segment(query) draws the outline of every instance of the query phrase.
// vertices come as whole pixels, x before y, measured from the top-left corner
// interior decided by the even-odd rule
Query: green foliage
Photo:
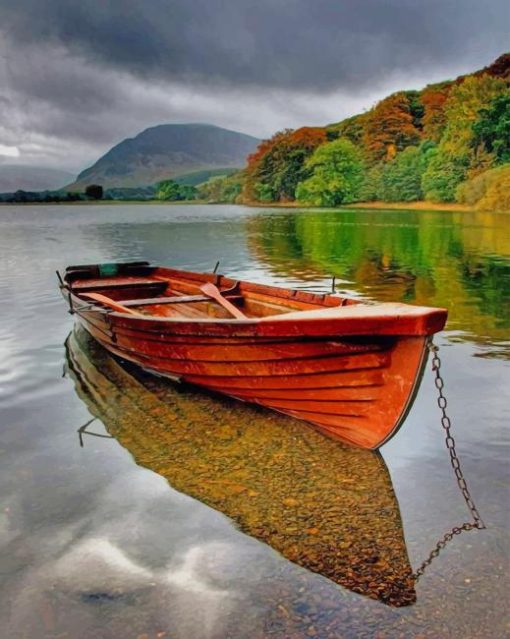
[[[317,206],[337,206],[343,203],[355,202],[359,197],[360,191],[363,181],[363,163],[361,154],[352,142],[346,139],[340,139],[318,147],[306,164],[306,168],[311,172],[311,176],[298,185],[296,196],[299,201]]]
[[[230,175],[239,171],[239,169],[233,168],[220,168],[216,169],[206,169],[177,176],[173,180],[180,185],[186,185],[197,186],[206,182],[211,179],[218,177],[224,177]]]
[[[360,192],[360,200],[365,201],[409,202],[421,200],[423,196],[421,185],[423,175],[433,154],[435,146],[432,142],[423,142],[419,147],[414,146],[408,147],[396,155],[395,159],[385,162],[381,162],[371,167],[365,172],[362,186]]]
[[[123,201],[146,201],[154,199],[156,196],[157,185],[148,185],[150,186],[136,187],[120,187],[107,189],[104,195],[104,199]]]
[[[84,193],[59,191],[46,191],[38,192],[19,190],[15,192],[0,193],[0,202],[11,203],[38,203],[42,202],[47,203],[53,203],[82,201],[87,199]]]
[[[506,164],[486,171],[461,184],[457,190],[457,198],[459,202],[473,206],[478,210],[484,210],[510,212],[510,164]]]
[[[397,155],[395,159],[387,163],[384,167],[381,187],[378,199],[389,202],[397,202],[399,201],[408,202],[421,200],[423,196],[421,185],[422,177],[427,165],[428,158],[430,158],[431,150],[425,151],[418,147],[408,147]]]
[[[164,200],[175,201],[182,199],[180,196],[180,187],[175,181],[171,180],[167,180],[159,183],[156,193],[156,198],[160,200]]]
[[[362,144],[364,132],[364,126],[367,118],[367,114],[360,114],[346,119],[341,122],[327,126],[327,133],[328,141],[331,141],[331,138],[336,139],[341,137],[346,138],[355,144]]]
[[[478,119],[480,111],[489,106],[494,98],[508,92],[508,86],[503,80],[487,75],[465,77],[463,82],[456,85],[452,88],[445,104],[445,110],[447,121],[446,127],[439,146],[446,153],[457,156],[462,155],[472,156],[473,124]]]
[[[289,200],[293,199],[298,182],[304,177],[304,163],[308,154],[304,149],[292,149],[287,152],[282,152],[283,149],[278,148],[265,156],[261,163],[260,174],[265,178],[263,182],[257,183],[256,190],[258,197],[261,201],[268,201]]]
[[[468,176],[470,171],[475,172],[490,167],[490,159],[486,154],[475,151],[473,125],[479,117],[480,111],[489,106],[494,98],[507,92],[508,88],[505,81],[486,75],[468,77],[451,89],[445,104],[446,126],[437,150],[423,176],[422,189],[427,200],[451,202],[455,201],[456,189]]]
[[[95,184],[92,184],[85,187],[85,194],[89,199],[99,200],[103,198],[103,186]]]
[[[447,152],[442,148],[432,149],[429,156],[430,160],[422,178],[421,186],[425,199],[434,202],[454,202],[456,190],[459,183],[465,178],[469,164],[469,160],[466,154],[457,156]]]
[[[318,146],[327,142],[327,137],[325,129],[314,127],[304,127],[296,130],[286,130],[276,133],[271,139],[262,142],[255,153],[248,158],[248,165],[246,169],[246,178],[243,190],[243,197],[246,202],[254,199],[260,201],[294,201],[297,184],[311,174],[306,165],[306,161]]]
[[[243,177],[242,171],[226,177],[215,177],[197,186],[197,198],[210,203],[235,203],[241,192]]]
[[[423,123],[422,123],[425,110],[424,106],[421,100],[421,96],[419,91],[414,90],[412,91],[406,91],[405,94],[408,100],[409,104],[410,113],[412,117],[414,126],[417,130],[421,130],[423,127]]]
[[[179,191],[180,191],[181,199],[184,200],[188,201],[196,199],[197,194],[197,190],[195,186],[189,185],[181,185]]]
[[[364,174],[363,182],[360,188],[359,199],[366,202],[376,201],[380,199],[383,191],[383,179],[384,163],[381,162],[369,168]]]
[[[278,200],[279,198],[275,196],[275,191],[271,187],[271,185],[260,182],[256,182],[254,185],[254,191],[257,201],[264,202],[269,202]]]
[[[157,186],[156,196],[157,200],[172,201],[195,200],[197,191],[196,187],[188,185],[180,185],[172,180],[167,180],[160,182]]]
[[[332,129],[327,129],[326,132],[326,137],[328,142],[330,142],[336,140],[340,137],[340,134],[338,130]]]
[[[473,137],[472,146],[475,148],[482,145],[488,153],[494,154],[497,162],[500,163],[510,162],[510,90],[509,92],[500,94],[493,99],[489,106],[480,110],[478,119],[473,125]]]

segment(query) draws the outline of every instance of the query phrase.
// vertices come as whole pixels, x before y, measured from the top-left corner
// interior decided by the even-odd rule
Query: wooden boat
[[[66,341],[67,371],[74,380],[76,392],[93,415],[102,421],[108,433],[130,452],[136,463],[165,477],[173,488],[193,497],[231,518],[243,532],[267,544],[289,560],[354,592],[393,606],[412,605],[416,600],[415,583],[407,552],[398,503],[385,462],[379,453],[345,445],[302,425],[299,421],[277,413],[242,404],[148,375],[135,366],[120,363],[78,326]],[[80,432],[85,447],[98,436],[105,437],[96,424]]]
[[[311,423],[325,433],[354,445],[374,449],[387,442],[403,422],[419,385],[427,354],[427,343],[431,335],[444,328],[447,310],[392,303],[368,304],[350,298],[299,291],[234,280],[216,273],[197,273],[149,265],[146,261],[135,263],[69,266],[61,280],[61,290],[74,314],[89,333],[111,352],[156,374],[187,382],[243,400],[260,404]]]

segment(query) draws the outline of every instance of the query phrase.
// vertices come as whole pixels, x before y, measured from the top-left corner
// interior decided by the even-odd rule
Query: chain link
[[[474,521],[464,523],[459,526],[455,526],[438,541],[435,547],[414,573],[413,576],[416,582],[422,576],[426,569],[453,538],[465,531],[482,530],[486,527],[475,505],[465,480],[455,446],[455,440],[451,433],[451,420],[447,413],[447,401],[443,392],[444,388],[444,381],[441,375],[441,361],[438,353],[440,348],[430,340],[428,348],[432,355],[432,370],[435,375],[434,381],[438,394],[437,403],[441,412],[441,425],[445,433],[445,442],[450,457],[450,461],[460,490]]]

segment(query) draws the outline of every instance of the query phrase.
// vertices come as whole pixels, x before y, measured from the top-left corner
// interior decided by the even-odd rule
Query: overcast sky
[[[387,93],[402,88],[415,88],[485,66],[510,47],[510,0],[245,0],[0,0],[0,162],[35,164],[81,171],[122,138],[133,136],[148,126],[172,122],[207,122],[265,138],[280,128],[326,124],[367,109]]]

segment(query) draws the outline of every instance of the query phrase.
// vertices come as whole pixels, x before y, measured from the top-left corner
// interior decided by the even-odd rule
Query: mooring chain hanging
[[[481,530],[486,528],[470,493],[462,471],[459,458],[456,451],[455,441],[451,433],[451,420],[446,412],[447,402],[443,392],[444,388],[444,381],[440,373],[441,363],[439,355],[439,347],[430,340],[428,347],[432,355],[432,370],[435,375],[434,383],[438,391],[437,403],[442,414],[441,423],[446,435],[445,441],[450,457],[450,461],[460,490],[473,519],[473,522],[466,522],[459,526],[454,527],[440,539],[428,557],[413,574],[416,581],[422,576],[426,569],[452,539],[464,531]]]

